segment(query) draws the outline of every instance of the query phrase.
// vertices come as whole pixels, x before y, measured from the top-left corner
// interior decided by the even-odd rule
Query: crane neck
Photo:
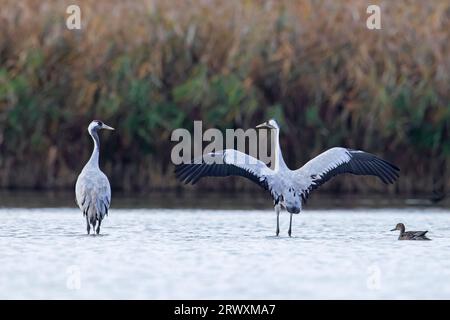
[[[88,162],[89,165],[98,167],[99,165],[99,156],[100,146],[100,142],[98,134],[96,130],[91,130],[93,131],[89,131],[89,135],[90,134],[92,138],[94,143],[94,147],[90,158]]]
[[[274,141],[273,139],[274,144],[275,156],[275,166],[274,170],[276,171],[280,169],[287,168],[287,167],[284,161],[281,150],[279,140],[279,128],[275,128],[277,129],[274,129]]]

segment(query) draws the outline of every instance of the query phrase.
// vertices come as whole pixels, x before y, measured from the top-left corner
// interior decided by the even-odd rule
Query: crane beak
[[[395,228],[393,229],[389,231],[396,231],[398,229]]]
[[[103,124],[102,129],[111,130],[116,130],[114,128],[109,126],[105,124]]]
[[[265,122],[256,126],[257,129],[264,128],[268,129],[272,129],[274,128],[267,123],[269,122]]]

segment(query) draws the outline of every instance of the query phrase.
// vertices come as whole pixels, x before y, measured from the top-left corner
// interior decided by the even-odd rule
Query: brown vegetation
[[[170,160],[170,133],[176,127],[192,128],[192,120],[204,120],[204,127],[251,127],[270,117],[276,117],[282,124],[282,146],[289,164],[294,167],[328,147],[339,145],[363,149],[380,155],[396,163],[402,170],[401,181],[388,190],[392,192],[429,192],[434,188],[441,189],[450,185],[450,134],[450,1],[376,1],[382,6],[382,30],[371,31],[366,28],[366,2],[357,0],[240,1],[78,0],[82,13],[82,31],[70,31],[65,26],[67,1],[3,0],[0,14],[0,187],[66,188],[72,186],[92,148],[85,129],[92,118],[99,118],[118,129],[115,133],[103,136],[102,165],[114,188],[129,190],[176,187]],[[327,187],[333,190],[361,191],[386,190],[373,179],[340,179]],[[237,180],[234,189],[249,185]]]

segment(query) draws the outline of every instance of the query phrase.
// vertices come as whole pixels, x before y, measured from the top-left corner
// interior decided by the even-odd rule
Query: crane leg
[[[86,213],[86,217],[87,231],[88,236],[90,233],[90,225],[89,220],[87,215]]]
[[[96,230],[96,233],[99,234],[100,232],[101,220],[98,221],[98,226]]]
[[[277,217],[277,223],[276,232],[276,236],[279,236],[279,230],[280,232],[279,225],[279,221],[280,207],[278,203],[276,206],[275,204],[275,209]]]
[[[96,220],[95,220],[93,221],[92,222],[92,227],[95,233],[96,227]]]
[[[290,217],[290,221],[288,233],[289,237],[291,237],[292,229],[292,218],[293,214],[291,212]]]

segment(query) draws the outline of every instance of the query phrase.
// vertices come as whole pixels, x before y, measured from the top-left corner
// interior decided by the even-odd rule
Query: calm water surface
[[[289,215],[281,215],[281,238],[274,237],[276,216],[271,210],[165,209],[112,209],[104,222],[101,236],[86,236],[83,216],[76,208],[0,208],[0,298],[49,298],[78,299],[85,298],[189,299],[252,298],[256,299],[381,298],[450,298],[450,209],[424,207],[420,208],[370,209],[307,209],[301,214],[294,217],[293,238],[287,238]],[[409,229],[428,230],[432,241],[396,241],[398,233],[390,232],[397,222],[404,222]]]

